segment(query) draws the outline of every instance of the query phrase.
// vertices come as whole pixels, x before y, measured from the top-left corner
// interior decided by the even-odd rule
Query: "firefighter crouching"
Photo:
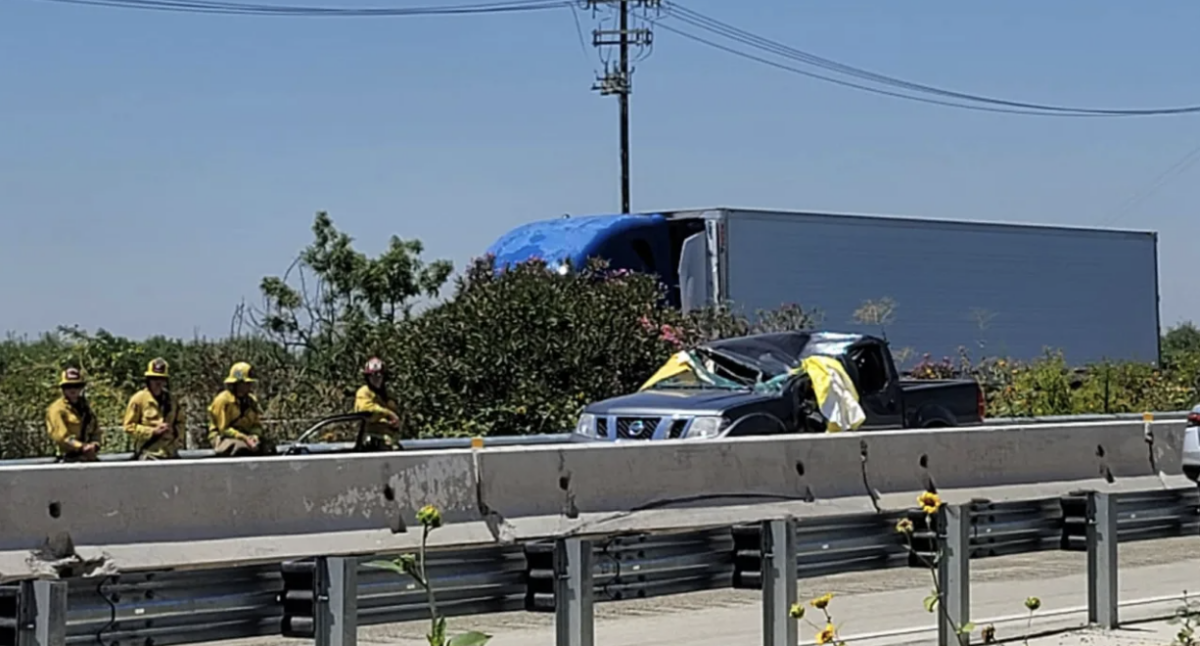
[[[46,411],[46,420],[48,432],[55,445],[58,459],[64,462],[97,462],[100,448],[101,434],[97,418],[93,413],[83,391],[87,381],[79,368],[68,368],[62,372],[59,383],[63,396],[50,404]]]
[[[363,372],[366,382],[356,393],[355,404],[355,412],[372,412],[371,418],[367,421],[366,436],[364,449],[371,451],[396,450],[402,448],[399,439],[401,430],[397,403],[387,392],[387,372],[384,364],[380,358],[372,358],[365,364]]]
[[[124,415],[123,426],[134,442],[136,460],[177,459],[184,440],[184,418],[181,405],[173,400],[167,387],[169,375],[167,362],[160,357],[150,362],[144,375],[146,387],[133,395],[129,401]]]
[[[262,437],[261,414],[258,401],[252,391],[255,380],[252,367],[248,363],[238,362],[233,365],[225,382],[225,389],[215,397],[209,408],[210,425],[208,439],[218,457],[223,457],[270,454],[274,451]]]

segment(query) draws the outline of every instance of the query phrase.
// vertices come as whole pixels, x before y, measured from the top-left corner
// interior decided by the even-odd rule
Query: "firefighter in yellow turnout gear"
[[[355,401],[355,412],[368,412],[372,414],[367,423],[366,434],[366,449],[371,450],[394,450],[402,448],[399,441],[401,428],[397,402],[391,397],[387,390],[387,374],[385,366],[381,359],[372,357],[365,365],[363,373],[367,383],[357,391]]]
[[[253,385],[256,381],[252,367],[248,363],[238,362],[233,365],[225,382],[225,389],[215,397],[209,408],[209,440],[218,457],[270,454],[274,451],[262,438],[261,411],[258,401],[252,391]]]
[[[68,368],[61,373],[58,384],[63,396],[49,405],[45,414],[48,433],[55,445],[58,460],[66,462],[97,462],[100,448],[101,434],[97,418],[93,413],[83,391],[87,381],[79,368]]]
[[[135,459],[140,460],[174,459],[179,457],[179,451],[186,442],[183,409],[179,402],[173,400],[167,388],[169,375],[167,362],[160,357],[149,362],[145,375],[146,387],[133,395],[129,401],[123,419],[124,429],[134,442]]]

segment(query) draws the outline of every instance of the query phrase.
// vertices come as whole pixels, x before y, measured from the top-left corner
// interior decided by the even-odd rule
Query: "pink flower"
[[[679,337],[676,329],[669,325],[663,324],[660,329],[660,338],[678,348],[683,345]]]

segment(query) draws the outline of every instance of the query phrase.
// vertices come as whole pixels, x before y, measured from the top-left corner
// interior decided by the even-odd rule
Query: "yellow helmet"
[[[149,362],[144,376],[148,378],[156,378],[167,379],[169,375],[169,366],[165,359],[161,358],[155,358]]]
[[[68,386],[84,386],[86,383],[86,379],[81,369],[72,367],[66,369],[61,373],[58,385],[61,387]]]
[[[255,383],[254,371],[251,365],[246,362],[237,362],[231,368],[229,374],[223,382],[227,384],[244,383]]]

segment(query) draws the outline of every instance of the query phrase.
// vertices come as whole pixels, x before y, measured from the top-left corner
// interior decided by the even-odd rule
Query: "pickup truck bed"
[[[906,427],[922,428],[960,425],[981,422],[985,412],[984,408],[985,404],[980,386],[974,380],[930,380],[900,379],[900,388],[905,408]]]

